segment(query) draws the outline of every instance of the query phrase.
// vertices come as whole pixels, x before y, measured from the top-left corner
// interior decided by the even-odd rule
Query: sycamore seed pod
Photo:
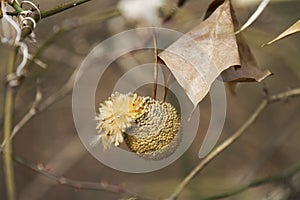
[[[105,149],[109,148],[111,144],[118,146],[125,141],[129,149],[142,157],[152,159],[161,159],[168,156],[175,151],[180,141],[180,118],[175,108],[169,103],[164,102],[147,97],[142,97],[132,93],[122,94],[116,92],[99,107],[99,113],[96,117],[99,136],[97,140],[101,140]]]

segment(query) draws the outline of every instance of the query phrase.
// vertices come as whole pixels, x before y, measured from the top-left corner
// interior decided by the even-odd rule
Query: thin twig
[[[157,91],[157,87],[158,71],[158,56],[157,43],[157,39],[155,30],[153,30],[153,37],[154,53],[154,78],[153,95],[153,99],[156,99]]]
[[[98,22],[98,23],[102,21],[107,20],[111,18],[119,15],[119,12],[114,8],[105,11],[95,16],[89,16],[84,18],[76,19],[70,19],[65,21],[65,25],[62,26],[62,27],[57,30],[46,39],[37,50],[33,56],[31,60],[27,65],[30,66],[34,60],[34,59],[38,58],[45,49],[56,40],[68,32],[76,29],[83,26]]]
[[[45,110],[49,107],[63,98],[71,92],[73,87],[73,84],[77,70],[75,70],[63,87],[57,92],[47,98],[42,102],[35,100],[30,110],[25,115],[14,127],[10,137],[11,141],[17,133],[35,116]],[[26,68],[31,65],[34,59],[38,58],[43,51],[55,40],[64,34],[81,26],[93,23],[96,21],[100,21],[108,19],[118,15],[118,11],[117,13],[115,9],[110,9],[98,15],[91,18],[84,19],[78,23],[69,23],[69,25],[63,27],[54,33],[43,42],[39,48],[38,48],[33,56],[31,61],[27,64]],[[0,154],[3,150],[6,142],[5,138],[0,147]]]
[[[278,134],[272,134],[268,140],[268,141],[261,150],[259,154],[255,160],[257,162],[253,162],[246,174],[245,173],[243,177],[241,177],[242,182],[240,182],[241,185],[245,184],[251,180],[253,180],[252,176],[253,177],[257,171],[263,167],[269,159],[269,158],[273,156],[275,152],[276,151],[283,145],[285,141],[299,130],[299,122],[294,120],[295,121],[291,121],[291,119],[293,119],[299,116],[299,107],[297,107],[293,113],[293,114],[286,118],[282,120],[281,124],[287,124],[285,123],[291,122],[288,127],[284,126],[282,130],[277,130]]]
[[[4,140],[8,140],[7,144],[4,149],[4,170],[6,186],[7,198],[10,200],[15,200],[16,198],[16,194],[15,181],[13,165],[12,154],[12,143],[9,139],[11,135],[12,129],[13,112],[14,108],[15,98],[15,88],[12,88],[9,83],[8,83],[6,87],[5,99],[4,108],[4,122],[3,126]],[[18,48],[16,47],[12,53],[10,60],[10,63],[8,64],[7,71],[8,74],[12,74],[14,71],[16,61],[18,53]]]
[[[98,182],[82,181],[75,180],[71,179],[61,176],[55,174],[51,172],[51,170],[43,164],[37,164],[30,162],[29,161],[19,157],[15,157],[14,160],[20,164],[35,171],[56,182],[59,184],[67,186],[75,189],[88,190],[104,191],[113,193],[122,194],[126,194],[132,196],[137,197],[140,199],[150,200],[152,198],[137,195],[128,189],[123,185],[116,185],[110,184],[105,181]]]
[[[41,54],[48,46],[50,46],[51,43],[57,39],[66,32],[65,29],[60,29],[56,31],[43,41],[43,42],[38,48],[33,55],[30,60],[29,60],[24,68],[26,69],[33,64],[33,63]]]
[[[54,15],[64,11],[68,9],[73,8],[84,3],[91,1],[92,0],[75,0],[57,6],[48,10],[42,11],[41,14],[41,18],[43,19]],[[32,23],[29,23],[28,25],[30,28],[23,29],[22,32],[21,36],[21,40],[23,40],[28,36],[29,36],[34,28]],[[40,17],[36,11],[32,17],[37,23],[40,19]]]
[[[17,13],[22,13],[20,12],[24,11],[17,1],[14,0],[11,6],[15,9]]]
[[[33,170],[51,179],[60,184],[65,185],[72,187],[76,189],[81,189],[98,190],[102,190],[111,192],[116,193],[122,193],[127,191],[125,189],[120,186],[115,185],[111,185],[107,183],[96,183],[92,182],[80,181],[69,179],[68,178],[56,175],[49,170],[44,164],[36,164],[23,159],[19,157],[15,157],[15,161],[16,161],[20,164]]]
[[[2,151],[7,144],[8,141],[13,139],[13,138],[20,129],[28,123],[28,121],[30,121],[33,116],[35,116],[38,109],[40,103],[42,99],[42,94],[40,90],[39,85],[36,92],[36,96],[34,101],[30,109],[25,115],[13,129],[11,134],[9,138],[5,138],[2,143],[0,147],[0,152]]]
[[[239,187],[227,192],[209,197],[202,199],[205,200],[215,200],[233,196],[243,192],[249,189],[260,186],[265,184],[277,182],[275,183],[284,183],[300,171],[300,163],[297,163],[297,164],[290,168],[286,170],[279,174],[258,179],[251,182],[246,185]]]
[[[206,156],[185,178],[178,186],[174,191],[167,199],[169,200],[173,200],[177,199],[179,195],[187,184],[215,158],[237,140],[255,121],[262,112],[269,104],[277,102],[281,100],[293,97],[298,96],[300,95],[300,88],[299,88],[287,91],[270,96],[266,99],[263,100],[255,111],[250,117],[234,134],[224,141]]]
[[[2,152],[8,144],[8,141],[11,141],[16,134],[31,120],[38,114],[42,112],[48,108],[52,105],[57,102],[63,98],[71,92],[73,88],[73,84],[77,71],[78,70],[75,70],[63,87],[57,92],[53,94],[41,102],[40,95],[42,95],[37,93],[36,98],[31,108],[28,112],[14,127],[11,136],[5,139],[2,143],[0,147],[0,152]]]
[[[26,65],[24,68],[26,69],[30,66],[31,66],[34,61],[41,55],[43,51],[47,48],[56,40],[65,34],[76,29],[80,27],[98,22],[98,23],[102,21],[107,20],[111,18],[119,15],[119,12],[114,8],[105,11],[95,16],[89,16],[84,18],[78,19],[74,19],[66,20],[64,25],[48,37],[39,47],[35,52],[31,59]]]
[[[298,89],[294,89],[288,90],[284,92],[279,93],[271,96],[269,96],[268,101],[270,103],[278,102],[279,101],[288,99],[294,97],[299,96],[300,92],[300,88],[296,88]]]
[[[56,14],[64,11],[68,9],[73,8],[84,3],[91,1],[92,0],[73,0],[57,6],[51,9],[47,10],[41,12],[42,18],[46,18],[52,16]]]
[[[55,103],[63,98],[67,95],[70,94],[73,88],[73,84],[76,76],[77,70],[76,68],[68,80],[61,89],[57,92],[53,94],[47,98],[42,102],[38,108],[37,113],[39,113],[45,110]]]
[[[241,126],[239,130],[230,137],[223,142],[205,157],[190,173],[180,184],[168,199],[172,200],[176,199],[183,189],[190,181],[193,178],[207,165],[216,157],[228,147],[241,136],[241,135],[257,118],[261,112],[265,109],[267,105],[267,101],[265,99],[256,110],[246,122]]]
[[[6,138],[4,138],[2,143],[0,147],[0,152],[2,152],[7,144],[8,139],[9,140],[12,140],[14,136],[18,133],[20,129],[24,127],[37,113],[37,111],[43,111],[39,108],[41,101],[41,94],[39,90],[38,90],[36,94],[36,97],[31,108],[20,121],[16,124],[12,130],[10,137]],[[27,63],[27,66],[31,65],[34,59],[35,59],[46,49],[47,45],[48,45],[61,35],[62,34],[58,31],[53,34],[47,39],[44,41],[42,45],[38,48],[33,57],[31,61],[32,62]],[[53,94],[56,96],[57,96],[57,94]],[[51,96],[47,98],[52,98]]]

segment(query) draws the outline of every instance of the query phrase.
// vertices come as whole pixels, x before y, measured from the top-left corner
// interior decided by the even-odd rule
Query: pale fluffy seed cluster
[[[145,100],[133,93],[123,94],[116,92],[109,97],[103,104],[100,104],[99,113],[96,117],[98,123],[96,128],[98,131],[99,135],[93,143],[97,143],[100,139],[101,140],[105,148],[109,148],[111,144],[118,146],[124,141],[123,135],[126,129],[130,127],[133,123],[139,114],[141,114],[145,104]]]
[[[126,94],[122,94],[115,92],[117,93],[112,94],[110,98],[102,104],[100,104],[99,113],[96,117],[98,123],[97,128],[99,136],[96,140],[101,140],[105,148],[109,148],[111,144],[118,146],[125,140],[125,142],[130,150],[145,158],[156,159],[160,159],[169,155],[175,151],[180,139],[179,128],[180,130],[180,118],[175,108],[171,104],[153,99],[149,97],[141,97],[136,94],[130,93]]]

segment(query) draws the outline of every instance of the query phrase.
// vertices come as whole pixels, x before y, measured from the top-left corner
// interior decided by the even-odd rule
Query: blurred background
[[[208,127],[210,116],[210,101],[207,97],[200,103],[201,117],[197,137],[186,153],[175,162],[163,169],[145,174],[133,174],[116,171],[102,164],[89,154],[79,139],[73,121],[71,92],[51,106],[38,114],[21,129],[13,141],[13,151],[15,156],[36,164],[42,163],[56,175],[82,181],[103,182],[124,186],[134,193],[159,199],[168,196],[188,173],[199,163],[198,152]],[[254,179],[277,174],[299,162],[300,148],[300,101],[296,98],[283,101],[270,105],[240,139],[213,161],[187,185],[179,199],[189,200],[200,199],[211,195],[215,195],[245,184]],[[101,13],[116,7],[118,0],[99,0],[89,2],[40,21],[35,31],[37,43],[28,42],[29,52],[33,52],[48,38],[55,32],[73,20],[77,21],[91,17],[93,22],[84,23],[61,35],[49,44],[39,59],[48,65],[45,70],[35,64],[31,65],[24,81],[17,94],[14,116],[14,123],[18,122],[29,110],[35,97],[38,79],[45,100],[62,88],[87,55],[97,44],[115,34],[135,27],[126,22],[122,16],[116,16],[103,21],[97,19]],[[300,35],[295,34],[269,46],[261,48],[261,45],[271,40],[299,19],[300,1],[283,1],[273,0],[254,24],[244,31],[244,35],[254,54],[260,67],[275,73],[260,83],[244,83],[238,85],[236,95],[227,92],[227,114],[224,129],[219,141],[223,140],[234,133],[249,117],[264,97],[263,88],[267,88],[271,94],[284,91],[300,86]],[[14,166],[18,199],[26,200],[71,199],[75,200],[90,199],[125,199],[131,196],[111,192],[76,189],[59,184],[55,181],[15,161]],[[104,88],[103,93],[97,95],[96,102],[100,102],[110,96],[114,84],[123,73],[135,65],[151,62],[153,58],[153,51],[144,51],[136,54],[122,57],[112,64],[106,72],[107,76],[100,80],[99,87]],[[188,0],[184,6],[177,11],[173,18],[161,26],[179,31],[184,33],[202,21],[206,9],[211,1]],[[226,199],[241,199],[245,200],[262,199],[287,199],[290,189],[280,184],[267,184]],[[0,44],[0,124],[2,128],[5,71],[11,49],[7,44]],[[232,2],[240,23],[243,24],[256,9],[260,1],[240,1],[236,0]],[[63,2],[56,0],[35,1],[43,11]],[[0,183],[0,199],[6,199],[4,176],[1,158]],[[300,177],[298,173],[293,180],[300,189]],[[149,93],[150,87],[144,87],[145,93]],[[169,2],[175,5],[176,1]]]

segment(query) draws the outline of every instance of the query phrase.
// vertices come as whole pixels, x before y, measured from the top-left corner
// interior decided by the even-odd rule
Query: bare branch
[[[70,1],[66,3],[59,5],[51,9],[43,11],[41,14],[42,16],[42,18],[46,18],[56,14],[64,11],[68,9],[73,8],[87,2],[92,1],[90,0],[72,0],[74,1]]]
[[[56,102],[60,100],[66,96],[66,95],[70,94],[73,88],[73,84],[76,76],[77,70],[76,68],[68,80],[62,88],[57,92],[53,94],[43,101],[38,108],[37,112],[41,112],[45,110],[55,103]]]
[[[63,87],[57,92],[47,98],[42,102],[40,101],[43,99],[36,99],[41,95],[40,91],[37,91],[35,100],[31,108],[28,112],[15,126],[12,131],[12,133],[9,138],[11,141],[15,135],[36,115],[47,109],[49,107],[63,98],[71,92],[73,87],[73,83],[77,72],[77,70],[75,70]],[[38,58],[43,51],[55,40],[61,36],[65,33],[74,29],[74,28],[99,21],[106,20],[119,14],[115,9],[110,9],[93,18],[92,19],[88,18],[77,23],[69,23],[69,25],[63,27],[54,33],[43,42],[41,46],[37,49],[30,62],[28,62],[25,68],[31,65],[34,60]],[[2,143],[0,147],[0,153],[2,152],[7,142],[6,138]]]
[[[137,195],[129,190],[123,185],[122,184],[118,185],[109,184],[108,182],[104,181],[97,182],[81,181],[71,179],[61,176],[55,174],[51,172],[51,170],[43,164],[42,163],[38,164],[33,163],[23,159],[19,157],[14,157],[15,161],[22,165],[35,171],[54,181],[59,184],[67,186],[75,189],[88,190],[104,191],[113,193],[122,194],[126,194],[132,196],[137,197],[140,199],[150,200],[152,198]]]
[[[25,116],[17,123],[13,129],[12,133],[9,138],[9,140],[12,140],[15,135],[35,116],[48,108],[56,102],[57,102],[63,98],[71,92],[73,87],[73,83],[77,72],[77,70],[75,70],[63,87],[57,92],[53,94],[44,100],[42,102],[42,97],[41,93],[38,89],[37,91],[35,100],[33,103],[31,108]],[[8,139],[5,139],[2,143],[0,147],[0,152],[2,152],[8,141]]]
[[[4,109],[4,115],[3,132],[4,140],[8,140],[7,144],[4,149],[3,163],[5,179],[6,189],[7,196],[8,200],[15,200],[16,198],[15,176],[14,173],[12,157],[12,143],[9,139],[12,133],[12,125],[13,115],[15,100],[15,92],[16,94],[15,88],[11,87],[11,85],[7,83],[6,88],[5,94]],[[7,66],[7,73],[11,75],[14,71],[15,66],[18,54],[18,48],[15,48],[11,55],[9,62]]]
[[[43,51],[47,48],[56,40],[65,34],[80,27],[97,22],[101,22],[102,21],[107,20],[120,14],[119,13],[114,7],[113,9],[109,9],[95,16],[90,16],[80,19],[71,19],[65,20],[64,25],[63,25],[46,39],[39,47],[32,56],[29,62],[27,62],[26,66],[24,67],[25,71],[29,66],[31,66],[33,62],[36,62],[37,58],[41,55]]]
[[[157,43],[157,39],[155,31],[153,31],[153,37],[154,53],[154,79],[153,94],[153,99],[156,99],[157,90],[157,86],[158,70],[158,56]]]
[[[19,13],[23,11],[24,11],[21,7],[17,1],[14,0],[10,0],[12,1],[8,3],[15,9],[17,13]]]
[[[260,186],[265,184],[272,183],[281,183],[286,184],[286,180],[290,179],[291,178],[300,171],[300,163],[297,163],[292,167],[284,171],[279,174],[274,176],[270,176],[255,180],[251,182],[246,185],[242,186],[227,192],[209,197],[202,199],[205,200],[215,200],[233,196],[243,192],[249,189]]]
[[[277,101],[285,100],[290,98],[299,96],[300,92],[300,88],[296,88],[298,89],[294,89],[288,90],[284,92],[269,96],[268,101],[270,103],[279,102]]]
[[[179,195],[187,184],[215,158],[237,140],[255,121],[268,105],[272,103],[278,102],[278,101],[293,97],[300,96],[300,88],[296,88],[291,90],[273,95],[270,96],[263,100],[255,111],[250,117],[234,134],[224,141],[212,151],[202,160],[200,162],[185,178],[178,186],[174,191],[167,199],[169,200],[173,200],[177,199]]]
[[[40,13],[35,12],[32,17],[37,23],[41,17],[41,19],[49,17],[56,14],[64,11],[68,9],[73,8],[77,6],[92,0],[74,0],[57,6],[51,9],[47,10],[41,12],[41,15],[38,14]],[[32,23],[30,23],[28,24],[29,28],[23,29],[22,32],[21,40],[25,39],[28,35],[29,36],[34,28]]]
[[[36,95],[35,99],[32,105],[32,106],[28,112],[20,121],[13,129],[11,134],[9,138],[5,138],[0,147],[0,153],[4,148],[4,147],[7,143],[8,140],[12,140],[12,139],[21,128],[35,115],[39,105],[42,99],[42,94],[40,90],[39,85],[37,88]]]

